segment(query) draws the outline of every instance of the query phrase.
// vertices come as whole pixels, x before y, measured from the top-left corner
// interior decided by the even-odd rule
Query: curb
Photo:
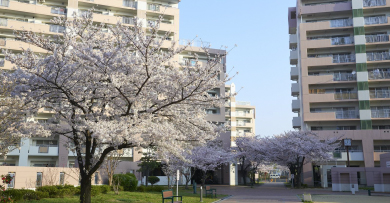
[[[233,195],[229,195],[229,196],[223,198],[213,202],[211,203],[218,203],[222,201],[230,198],[234,196]]]

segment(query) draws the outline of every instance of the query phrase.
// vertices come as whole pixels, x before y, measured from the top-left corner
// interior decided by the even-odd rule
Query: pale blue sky
[[[287,14],[288,8],[295,6],[296,0],[281,0],[277,1],[255,0],[182,0],[179,5],[180,11],[180,39],[192,39],[197,35],[204,41],[211,42],[212,47],[219,48],[222,44],[231,47],[235,44],[239,45],[228,55],[227,62],[228,72],[234,66],[233,72],[239,72],[232,82],[236,83],[236,88],[244,87],[239,93],[236,100],[243,101],[249,101],[256,106],[256,134],[266,136],[281,133],[292,128],[292,119],[294,115],[291,110],[291,84],[290,75],[288,22]]]

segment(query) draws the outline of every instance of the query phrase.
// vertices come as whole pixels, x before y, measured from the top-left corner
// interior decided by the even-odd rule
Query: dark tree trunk
[[[148,180],[149,174],[149,170],[146,171],[146,175],[145,184],[147,188],[148,185]]]
[[[80,203],[91,203],[91,176],[89,175],[82,175],[81,178],[80,196]]]

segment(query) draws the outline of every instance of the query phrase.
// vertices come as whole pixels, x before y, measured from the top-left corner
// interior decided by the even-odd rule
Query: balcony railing
[[[136,8],[136,2],[131,0],[123,0],[123,6],[126,7]]]
[[[249,116],[252,115],[244,112],[243,112],[237,111],[236,114],[236,116]]]
[[[390,79],[390,69],[386,70],[382,70],[376,69],[377,70],[370,71],[369,74],[369,80],[375,80],[386,79]]]
[[[355,55],[353,54],[334,54],[333,57],[333,63],[344,63],[355,62]]]
[[[390,56],[389,52],[385,51],[381,52],[369,52],[365,53],[367,54],[367,61],[375,61],[390,60]]]
[[[0,18],[0,26],[7,26],[7,19],[5,18]]]
[[[359,117],[358,111],[354,110],[346,110],[344,111],[336,111],[336,119],[358,119]]]
[[[236,105],[241,105],[248,106],[252,104],[249,102],[242,101],[238,101],[237,100]]]
[[[55,14],[64,15],[66,14],[66,8],[60,7],[52,7],[51,9],[51,13]]]
[[[386,5],[386,0],[363,0],[363,6],[365,7],[369,7],[382,6]]]
[[[373,16],[369,17],[364,17],[365,25],[380,24],[384,24],[388,22],[388,20],[387,16]]]
[[[390,118],[390,109],[386,109],[382,110],[371,110],[371,114],[372,118]]]
[[[65,27],[58,25],[50,25],[50,32],[53,32],[60,33],[64,32],[65,28]]]
[[[0,6],[9,7],[9,0],[0,0]]]
[[[159,12],[160,10],[160,5],[154,4],[148,4],[148,10],[150,10]]]
[[[333,80],[336,81],[356,81],[356,74],[348,73],[334,73],[334,75]]]
[[[306,6],[310,6],[325,5],[334,4],[345,3],[349,1],[338,1],[336,2],[328,2],[314,3],[308,3],[304,5]]]
[[[232,114],[229,112],[225,112],[226,117],[227,116],[230,116]]]
[[[336,19],[334,20],[330,20],[331,27],[344,27],[353,26],[353,20],[351,19]]]
[[[370,98],[390,98],[390,90],[370,90]]]
[[[354,38],[350,37],[334,37],[332,38],[331,39],[331,44],[334,45],[340,45],[353,44],[354,42]]]
[[[122,17],[122,23],[125,24],[134,24],[134,18],[132,17]]]
[[[381,42],[385,42],[389,41],[389,35],[385,34],[378,34],[376,35],[368,35],[364,36],[366,37],[366,42],[369,43]]]
[[[334,99],[337,100],[344,100],[357,99],[358,97],[358,95],[356,91],[351,91],[353,92],[349,92],[335,93],[334,95]]]

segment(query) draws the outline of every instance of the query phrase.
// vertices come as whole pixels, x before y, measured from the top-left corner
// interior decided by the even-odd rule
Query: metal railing
[[[336,113],[336,119],[358,119],[359,117],[358,111],[354,110],[345,110],[343,111],[338,111],[334,112]]]
[[[132,17],[122,17],[122,23],[125,24],[134,24],[134,18]]]
[[[126,7],[136,8],[137,5],[135,1],[129,0],[123,0],[123,6]]]
[[[356,75],[357,74],[347,73],[334,73],[333,78],[334,81],[355,81],[357,80]]]
[[[368,43],[382,42],[386,42],[389,41],[389,35],[387,34],[379,34],[375,35],[367,35],[365,36],[367,44]]]
[[[242,101],[238,101],[237,100],[236,105],[242,105],[247,106],[252,104],[249,102]]]
[[[390,90],[370,90],[370,98],[390,98]]]
[[[368,75],[369,76],[369,80],[373,80],[386,79],[390,79],[390,69],[386,71],[381,70],[377,69],[378,70],[370,71]]]
[[[375,61],[390,60],[390,56],[389,52],[385,51],[381,52],[369,52],[365,53],[367,54],[367,61]]]
[[[9,0],[0,0],[0,6],[7,7],[9,7]]]
[[[372,118],[390,118],[390,109],[385,109],[381,110],[371,110],[371,114]]]
[[[237,111],[236,112],[236,116],[251,116],[251,114],[243,112]]]
[[[66,14],[66,8],[60,7],[52,7],[51,9],[51,13],[55,14],[64,15]]]
[[[352,91],[354,92],[349,92],[335,93],[334,95],[334,99],[337,100],[344,100],[357,99],[358,97],[358,95],[356,91]]]
[[[0,18],[0,26],[5,26],[6,28],[8,20],[5,18]]]
[[[388,20],[387,16],[371,16],[369,17],[364,17],[364,19],[365,25],[380,24],[384,24],[388,22]]]
[[[50,25],[50,32],[53,32],[60,33],[64,32],[65,28],[65,27],[58,25]]]
[[[386,5],[386,0],[363,0],[363,7],[371,7],[378,6],[382,6]]]
[[[344,63],[355,62],[356,58],[355,60],[355,55],[353,54],[335,54],[331,57],[333,57],[333,63]]]
[[[351,19],[337,19],[333,20],[330,20],[330,23],[331,27],[344,27],[353,26],[353,20]]]
[[[334,45],[338,45],[353,44],[354,42],[354,38],[350,37],[332,37],[331,40],[331,44]]]

